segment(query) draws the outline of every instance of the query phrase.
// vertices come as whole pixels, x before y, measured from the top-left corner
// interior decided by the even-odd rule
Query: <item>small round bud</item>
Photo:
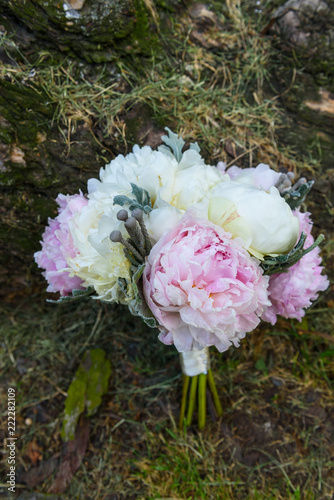
[[[133,217],[129,217],[126,221],[124,225],[126,229],[132,229],[136,228],[137,224],[136,219]]]
[[[133,217],[138,221],[140,221],[143,217],[143,211],[141,209],[137,208],[136,209],[132,211],[132,217]]]
[[[117,218],[118,220],[123,221],[125,222],[128,218],[128,213],[125,209],[121,209],[117,214]]]
[[[122,242],[123,238],[121,232],[117,230],[115,230],[110,233],[110,240],[113,242]]]

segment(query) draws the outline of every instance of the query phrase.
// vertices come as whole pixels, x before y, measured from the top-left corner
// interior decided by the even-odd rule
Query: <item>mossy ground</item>
[[[333,424],[333,297],[328,290],[310,310],[302,323],[282,320],[274,327],[265,324],[246,337],[241,347],[222,354],[212,351],[213,368],[224,411],[220,421],[210,422],[201,434],[194,426],[185,434],[178,431],[176,425],[181,394],[181,378],[177,352],[158,342],[156,334],[122,308],[87,300],[79,304],[57,305],[45,303],[45,286],[35,268],[28,295],[24,298],[11,295],[8,303],[2,306],[3,320],[0,327],[2,424],[0,432],[5,445],[7,426],[5,415],[7,387],[15,387],[17,396],[17,475],[58,454],[62,446],[60,435],[66,392],[85,350],[94,347],[105,349],[113,366],[109,390],[98,414],[90,419],[90,442],[83,461],[63,498],[74,499],[252,499],[330,500],[334,495]],[[208,4],[209,13],[198,14],[193,4],[163,19],[158,45],[149,56],[128,56],[112,64],[88,66],[47,51],[30,54],[30,59],[17,57],[19,64],[0,67],[1,76],[12,84],[43,89],[55,111],[53,118],[69,151],[73,148],[76,131],[84,124],[94,135],[101,161],[96,170],[116,154],[129,152],[134,142],[154,144],[165,125],[201,145],[203,157],[213,164],[220,160],[243,166],[253,166],[262,161],[275,168],[286,169],[315,178],[317,183],[307,205],[315,221],[315,233],[326,233],[323,256],[328,273],[333,280],[333,208],[330,190],[330,169],[325,170],[323,154],[318,142],[287,147],[277,134],[281,126],[298,127],[287,115],[280,94],[292,92],[290,73],[279,86],[273,77],[280,61],[270,39],[259,35],[270,13],[279,2],[266,2],[263,15],[255,14],[255,4],[230,0]],[[51,476],[34,489],[46,493],[52,481]],[[28,488],[18,482],[18,492]],[[32,454],[32,442],[38,454]]]

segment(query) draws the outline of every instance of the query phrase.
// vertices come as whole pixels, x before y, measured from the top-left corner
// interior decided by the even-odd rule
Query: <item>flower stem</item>
[[[216,387],[211,369],[209,369],[207,375],[209,387],[211,391],[216,411],[218,416],[220,416],[223,414],[223,410],[221,405]]]
[[[199,430],[203,430],[205,426],[206,418],[206,392],[207,374],[203,373],[199,375],[198,386],[198,426]]]
[[[186,375],[183,375],[183,387],[181,404],[180,415],[179,425],[179,429],[182,430],[184,423],[185,414],[186,406],[186,402],[189,385],[190,381],[190,377]]]
[[[198,375],[197,375],[193,377],[192,376],[190,391],[188,406],[187,419],[186,424],[188,428],[191,425],[194,409],[195,408],[196,396],[198,377]]]

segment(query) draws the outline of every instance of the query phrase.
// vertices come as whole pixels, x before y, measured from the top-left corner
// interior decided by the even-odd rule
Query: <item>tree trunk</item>
[[[50,104],[47,90],[34,82],[33,74],[22,81],[15,77],[15,72],[25,60],[23,53],[33,55],[45,47],[57,63],[64,58],[58,49],[85,57],[87,61],[107,60],[116,55],[116,37],[128,35],[124,42],[117,42],[120,54],[125,44],[133,43],[135,14],[147,31],[147,18],[143,17],[141,7],[135,12],[133,0],[107,1],[71,0],[71,6],[76,6],[83,23],[79,25],[76,17],[71,26],[67,27],[68,16],[59,11],[64,2],[40,1],[0,0],[0,5],[4,5],[33,30],[29,30],[7,12],[0,17],[0,29],[7,32],[9,38],[0,47],[0,65],[6,64],[8,68],[0,79],[0,173],[1,199],[0,243],[2,251],[0,258],[0,295],[11,299],[21,294],[29,294],[38,286],[45,286],[33,258],[33,253],[40,249],[39,241],[48,217],[53,217],[58,213],[55,199],[58,193],[73,194],[81,190],[86,193],[87,178],[98,176],[99,168],[125,149],[124,142],[121,151],[116,138],[107,139],[101,131],[102,125],[95,127],[93,118],[91,122],[76,120],[75,125],[53,122],[56,104]],[[141,133],[144,122],[151,123],[146,111],[138,107],[129,114],[129,129],[133,123],[132,136],[126,139],[137,143],[137,133]],[[82,61],[76,64],[87,72],[97,73],[101,68]],[[140,43],[135,44],[135,53],[143,47],[144,36]]]

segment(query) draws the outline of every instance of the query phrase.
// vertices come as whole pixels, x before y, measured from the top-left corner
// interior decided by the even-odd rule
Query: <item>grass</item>
[[[177,352],[156,342],[156,331],[149,331],[125,310],[120,315],[117,309],[93,301],[61,306],[44,304],[45,295],[40,294],[30,298],[30,304],[24,303],[15,311],[10,307],[3,311],[9,319],[0,328],[2,343],[2,405],[6,400],[5,391],[7,386],[15,386],[17,395],[18,468],[22,470],[31,466],[28,444],[35,440],[42,450],[44,461],[59,451],[63,408],[66,392],[84,350],[98,346],[105,349],[113,367],[110,386],[99,413],[90,420],[90,440],[83,464],[73,479],[65,498],[104,498],[109,494],[117,494],[119,498],[138,498],[142,499],[169,498],[195,499],[264,498],[292,499],[299,498],[329,498],[333,491],[333,460],[331,450],[331,440],[333,408],[332,389],[334,365],[327,341],[310,335],[299,335],[299,323],[281,321],[274,329],[264,324],[244,340],[242,348],[222,354],[212,351],[213,368],[224,411],[223,417],[216,422],[209,422],[204,432],[200,434],[194,426],[187,434],[177,431],[178,407],[182,388]],[[143,345],[142,338],[151,334],[153,342]],[[38,488],[46,492],[51,478]],[[3,417],[2,435],[6,436],[6,423]],[[313,329],[313,320],[310,314],[309,327]]]
[[[170,499],[329,500],[334,494],[332,441],[333,425],[333,299],[327,293],[308,311],[303,323],[281,320],[273,327],[264,324],[245,339],[241,347],[222,354],[211,351],[214,374],[224,410],[223,417],[214,423],[209,421],[204,433],[199,433],[194,426],[185,434],[177,430],[178,411],[182,385],[177,353],[157,342],[156,335],[125,310],[93,301],[58,306],[45,303],[44,284],[41,280],[40,288],[24,300],[2,306],[3,320],[0,325],[1,417],[0,435],[3,440],[7,435],[5,412],[7,387],[14,386],[17,394],[18,471],[28,470],[33,464],[28,445],[36,440],[44,461],[58,453],[62,446],[60,434],[66,392],[84,352],[90,348],[99,347],[105,350],[113,366],[109,390],[97,415],[90,420],[90,442],[82,464],[74,477],[64,499]],[[198,141],[208,162],[224,161],[250,167],[262,161],[273,166],[311,174],[322,180],[327,178],[314,154],[317,142],[303,153],[285,147],[277,141],[277,131],[287,120],[272,78],[276,54],[268,39],[258,35],[267,19],[253,16],[253,3],[230,1],[212,3],[215,16],[213,23],[204,29],[185,11],[169,19],[159,35],[160,48],[139,61],[129,58],[92,68],[43,50],[29,56],[15,53],[19,66],[2,65],[0,76],[17,85],[30,87],[45,93],[54,110],[54,121],[63,133],[64,140],[71,148],[71,135],[79,123],[87,123],[102,149],[108,147],[108,137],[114,138],[118,151],[127,152],[135,140],[146,141],[148,129],[141,131],[136,124],[141,113],[153,119],[159,131],[165,124],[188,139]],[[308,207],[314,216],[316,232],[325,232],[327,240],[323,247],[323,258],[332,277],[333,250],[332,205],[328,195],[311,194]],[[46,492],[52,481],[50,477],[35,489]],[[3,38],[3,46],[12,54],[18,49]],[[264,2],[264,13],[273,9],[280,2]]]

